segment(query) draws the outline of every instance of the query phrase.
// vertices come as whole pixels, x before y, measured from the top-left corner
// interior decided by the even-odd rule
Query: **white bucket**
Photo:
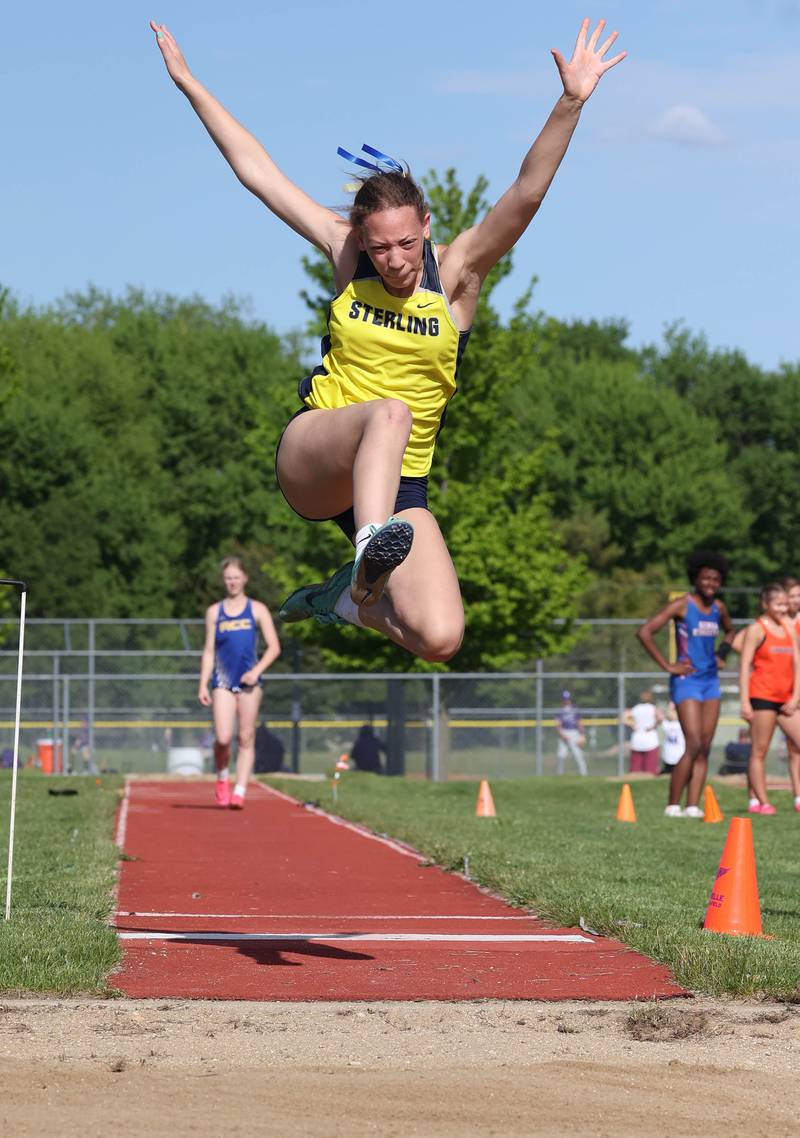
[[[202,749],[195,747],[171,747],[168,751],[167,771],[172,774],[185,775],[197,775],[204,773],[204,759]]]

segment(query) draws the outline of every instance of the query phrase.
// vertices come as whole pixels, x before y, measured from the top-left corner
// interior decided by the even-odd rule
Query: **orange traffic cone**
[[[734,817],[731,822],[705,917],[704,928],[711,931],[732,935],[763,936],[757,885],[751,819]]]
[[[635,823],[637,819],[631,790],[629,784],[624,784],[621,791],[616,816],[617,821]]]
[[[496,812],[491,791],[487,780],[483,779],[480,784],[475,813],[477,817],[488,817],[492,818],[496,817]]]
[[[721,810],[712,787],[707,785],[704,792],[704,822],[711,823],[718,823],[724,821],[724,815]]]

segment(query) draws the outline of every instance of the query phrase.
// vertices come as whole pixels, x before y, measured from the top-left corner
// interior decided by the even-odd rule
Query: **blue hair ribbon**
[[[376,173],[383,172],[380,165],[374,162],[370,162],[351,153],[340,146],[337,150],[337,154],[349,162]],[[363,144],[361,150],[392,169],[402,172],[404,167],[394,159],[369,145]]]

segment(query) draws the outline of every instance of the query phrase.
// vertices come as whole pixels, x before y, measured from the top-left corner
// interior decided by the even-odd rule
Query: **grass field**
[[[619,940],[667,965],[685,987],[708,994],[765,995],[787,1000],[800,1000],[800,902],[798,896],[796,855],[800,825],[787,792],[774,794],[778,815],[752,818],[764,931],[775,939],[720,936],[701,929],[727,831],[728,817],[743,805],[743,790],[720,785],[715,788],[727,822],[712,826],[699,821],[663,818],[664,781],[635,781],[632,786],[638,818],[636,825],[615,822],[619,783],[567,777],[499,781],[492,787],[498,819],[475,818],[476,783],[429,784],[346,772],[339,785],[336,813],[408,842],[434,862],[462,872],[467,857],[470,877],[520,906],[529,907],[560,924],[578,925],[582,917],[589,927]],[[268,781],[288,793],[332,809],[331,783],[273,779]]]
[[[119,959],[116,937],[107,922],[113,907],[113,892],[118,854],[113,842],[114,815],[122,782],[120,778],[72,778],[46,777],[34,772],[22,772],[19,776],[11,921],[0,921],[0,993],[105,994],[108,990],[106,978]],[[5,906],[11,772],[0,774],[0,822],[2,902]],[[51,795],[49,790],[78,790],[74,796]]]
[[[775,939],[734,938],[706,934],[701,927],[728,826],[663,818],[664,782],[634,782],[633,791],[639,821],[634,825],[618,824],[614,817],[620,786],[614,782],[566,777],[499,781],[492,786],[499,817],[495,820],[474,818],[477,784],[468,782],[437,784],[346,773],[341,781],[335,812],[410,842],[430,860],[457,871],[467,866],[472,879],[561,924],[576,925],[581,921],[665,963],[686,987],[709,994],[766,995],[787,1000],[800,1000],[800,915],[795,854],[800,826],[787,792],[774,795],[779,812],[774,818],[753,818],[764,929]],[[0,923],[0,993],[106,994],[114,988],[107,976],[119,960],[117,941],[107,922],[112,909],[117,851],[113,843],[114,816],[121,778],[56,778],[23,771],[19,784],[12,920]],[[330,783],[273,778],[268,781],[295,796],[333,809]],[[10,775],[0,774],[1,885],[4,901]],[[717,795],[727,817],[742,804],[742,790],[717,785]],[[49,790],[78,789],[73,796],[50,795]]]

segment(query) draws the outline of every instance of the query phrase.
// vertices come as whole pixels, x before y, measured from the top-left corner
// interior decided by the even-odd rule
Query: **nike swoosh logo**
[[[418,304],[417,307],[419,309],[423,309],[428,307],[432,305],[434,302],[428,302],[425,304]]]

